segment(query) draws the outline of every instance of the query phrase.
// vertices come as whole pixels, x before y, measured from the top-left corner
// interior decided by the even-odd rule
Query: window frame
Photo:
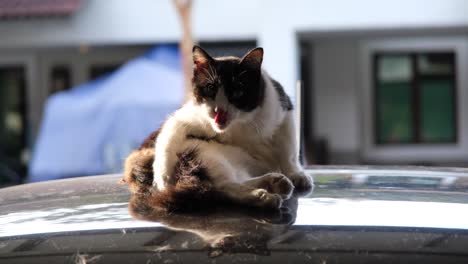
[[[465,163],[468,158],[468,105],[461,102],[468,102],[468,75],[463,73],[468,72],[468,36],[435,36],[405,37],[385,37],[364,39],[358,42],[359,53],[358,68],[359,76],[358,80],[359,116],[359,133],[360,159],[362,163],[371,164],[427,164],[454,166]],[[457,131],[458,139],[457,143],[423,144],[415,144],[379,145],[375,143],[373,108],[372,54],[379,52],[393,52],[404,51],[429,52],[446,51],[453,50],[456,56],[456,92],[457,120],[458,124]]]
[[[407,51],[403,50],[379,51],[372,54],[372,75],[373,85],[372,89],[373,97],[373,122],[374,144],[379,146],[390,145],[413,145],[424,144],[428,145],[447,144],[455,144],[459,141],[458,129],[459,125],[458,119],[457,82],[457,53],[453,50],[448,49],[446,50],[427,50],[419,51],[411,50]],[[414,125],[412,133],[412,139],[408,142],[387,142],[379,140],[379,117],[380,113],[378,104],[379,92],[378,86],[379,82],[378,77],[378,59],[382,56],[409,56],[411,64],[411,68],[413,75],[410,86],[411,102],[411,121]],[[429,77],[434,80],[449,79],[454,83],[450,90],[452,97],[453,125],[454,131],[453,140],[446,141],[442,140],[428,141],[423,140],[422,133],[423,122],[421,116],[422,111],[421,106],[422,89],[420,80]],[[454,69],[453,74],[426,76],[418,72],[418,56],[434,54],[435,53],[444,54],[451,54],[454,58],[453,65]]]

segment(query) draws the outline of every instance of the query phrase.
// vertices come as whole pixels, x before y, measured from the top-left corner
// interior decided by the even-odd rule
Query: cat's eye
[[[237,90],[233,92],[233,97],[238,98],[242,97],[244,93],[242,90]]]
[[[214,97],[216,93],[216,88],[214,84],[210,83],[205,86],[204,91],[205,96],[210,97]]]

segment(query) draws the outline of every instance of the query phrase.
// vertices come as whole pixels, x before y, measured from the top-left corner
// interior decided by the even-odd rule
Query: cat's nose
[[[228,111],[226,110],[225,109],[225,108],[217,106],[214,108],[214,112],[217,113],[225,113]]]

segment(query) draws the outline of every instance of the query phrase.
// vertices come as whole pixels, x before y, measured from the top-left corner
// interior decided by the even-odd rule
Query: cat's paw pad
[[[268,191],[275,194],[279,194],[282,198],[283,199],[289,199],[293,193],[294,189],[294,186],[290,179],[289,179],[284,175],[280,173],[269,173],[267,176],[267,187]]]
[[[276,194],[269,193],[267,190],[263,189],[255,189],[252,193],[257,199],[256,203],[255,203],[257,206],[277,209],[281,207],[283,201],[280,195]]]
[[[305,173],[305,172],[302,171],[291,175],[289,175],[289,178],[292,182],[294,184],[295,190],[298,194],[302,195],[306,195],[312,192],[314,187],[313,180],[313,178]]]

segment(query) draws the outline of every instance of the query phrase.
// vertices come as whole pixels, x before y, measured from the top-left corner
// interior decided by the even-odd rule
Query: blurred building
[[[350,1],[326,0],[258,0],[218,1],[195,0],[193,14],[193,36],[212,51],[238,50],[239,54],[252,46],[259,45],[265,48],[264,67],[286,87],[288,93],[294,97],[296,80],[303,80],[304,118],[304,140],[307,157],[313,163],[360,164],[415,164],[464,165],[468,159],[468,82],[468,2],[463,0],[403,0],[383,1],[361,0]],[[112,70],[157,43],[176,43],[180,37],[178,18],[170,0],[109,1],[89,0],[0,0],[0,161],[23,172],[41,120],[44,102],[50,94],[87,81]]]

